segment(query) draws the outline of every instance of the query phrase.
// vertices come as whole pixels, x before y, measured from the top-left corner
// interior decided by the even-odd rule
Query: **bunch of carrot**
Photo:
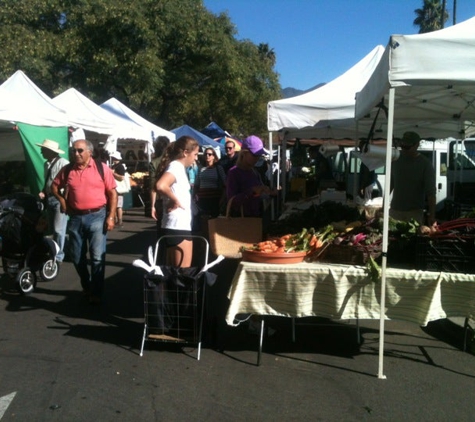
[[[323,242],[313,228],[309,229],[304,228],[299,234],[288,234],[278,237],[272,237],[267,240],[254,244],[251,247],[242,249],[267,253],[286,253],[305,252],[309,253],[323,246]]]

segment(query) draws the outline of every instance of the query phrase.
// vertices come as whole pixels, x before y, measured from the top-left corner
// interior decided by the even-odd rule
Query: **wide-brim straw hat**
[[[37,143],[36,145],[42,148],[46,148],[56,153],[60,154],[64,154],[64,151],[59,148],[59,146],[58,142],[51,140],[45,139],[42,144]]]

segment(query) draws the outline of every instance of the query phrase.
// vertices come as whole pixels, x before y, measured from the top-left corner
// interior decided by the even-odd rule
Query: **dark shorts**
[[[166,247],[173,247],[178,245],[184,240],[192,240],[191,235],[191,231],[183,230],[168,229],[160,228],[158,231],[158,238],[167,235],[171,235],[176,237],[171,237],[163,239],[160,243]]]

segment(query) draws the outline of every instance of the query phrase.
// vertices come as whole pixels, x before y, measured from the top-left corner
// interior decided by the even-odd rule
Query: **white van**
[[[475,138],[468,138],[462,141],[454,140],[449,143],[448,155],[447,174],[448,185],[447,194],[447,198],[455,203],[472,205],[472,208],[475,207]]]
[[[437,191],[436,195],[437,205],[437,211],[441,212],[444,208],[446,199],[449,195],[448,186],[449,163],[448,151],[452,150],[456,151],[454,145],[461,142],[451,139],[446,140],[426,141],[420,141],[419,152],[424,155],[432,162],[435,172]],[[361,161],[355,154],[355,148],[345,148],[336,155],[333,160],[335,177],[338,180],[345,180],[346,191],[348,198],[353,198],[358,190]],[[385,181],[385,165],[375,170],[377,180],[374,185],[373,192],[373,197],[379,196],[383,196]],[[462,176],[454,170],[452,177],[453,179],[457,173],[460,180],[465,180],[465,176]],[[473,182],[475,182],[475,167],[474,165],[473,178]],[[465,159],[463,166],[468,166],[467,161]],[[473,148],[472,152],[475,152],[475,138]]]

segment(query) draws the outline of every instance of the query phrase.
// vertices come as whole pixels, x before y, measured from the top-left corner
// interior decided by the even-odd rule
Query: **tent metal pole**
[[[353,188],[353,203],[355,203],[356,204],[358,192],[359,182],[359,172],[357,172],[357,160],[355,156],[353,154],[354,160],[354,167]],[[359,143],[358,137],[359,129],[359,123],[360,122],[356,121],[355,145],[354,151],[357,151]],[[350,151],[350,154],[348,162],[348,163],[350,167],[348,172],[351,172],[352,159],[351,158],[352,156]]]
[[[281,210],[284,210],[283,206],[285,203],[285,201],[287,193],[287,186],[286,188],[287,180],[287,164],[288,166],[287,157],[287,151],[286,144],[287,140],[287,136],[284,132],[284,135],[281,147],[281,163],[282,171],[281,180],[282,188],[281,193],[282,191],[281,201],[280,201],[282,205]]]
[[[395,88],[390,88],[389,92],[388,111],[388,125],[387,136],[386,159],[386,171],[383,206],[383,234],[382,255],[381,278],[380,318],[379,349],[379,360],[378,379],[386,379],[383,370],[384,350],[385,318],[386,274],[388,243],[389,215],[390,186],[392,154],[392,147],[394,120]]]
[[[270,176],[269,180],[270,184],[270,188],[273,189],[274,187],[274,182],[272,169],[273,149],[273,144],[272,133],[270,130],[268,133],[269,138],[268,147],[270,156],[268,165],[270,165]],[[270,202],[271,210],[271,221],[274,221],[276,212],[275,207],[275,201],[273,198]]]

